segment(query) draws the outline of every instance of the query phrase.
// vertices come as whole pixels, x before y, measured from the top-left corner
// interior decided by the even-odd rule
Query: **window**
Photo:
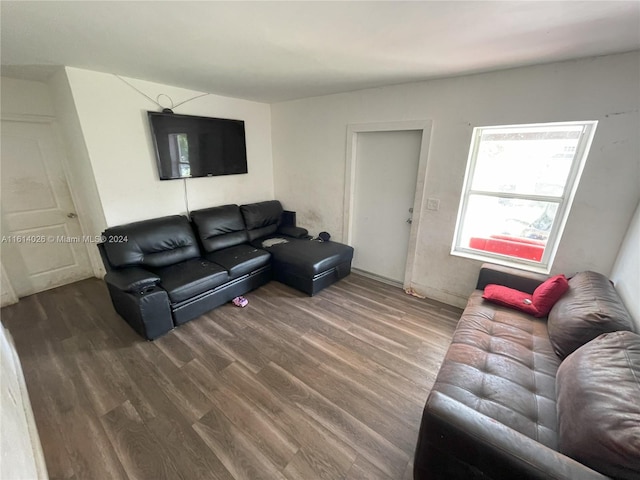
[[[549,272],[563,230],[596,127],[597,122],[589,121],[474,128],[452,250],[452,254],[544,272]]]
[[[191,175],[190,169],[191,163],[190,165],[188,142],[188,135],[185,133],[170,133],[168,136],[170,155],[171,155],[173,165],[178,165],[179,169],[179,172],[171,172],[174,174],[179,174],[180,177],[187,177]]]

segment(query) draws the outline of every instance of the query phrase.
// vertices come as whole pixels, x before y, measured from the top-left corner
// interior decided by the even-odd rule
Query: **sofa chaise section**
[[[338,242],[310,240],[306,230],[295,226],[283,224],[280,220],[284,214],[279,201],[267,201],[240,207],[248,231],[249,239],[254,246],[268,250],[272,257],[274,279],[312,296],[328,286],[350,274],[354,251],[352,247]]]
[[[354,251],[352,247],[336,242],[309,241],[300,240],[274,245],[267,249],[272,253],[274,272],[274,279],[293,287],[312,296],[328,286],[336,282],[350,273],[352,260]]]

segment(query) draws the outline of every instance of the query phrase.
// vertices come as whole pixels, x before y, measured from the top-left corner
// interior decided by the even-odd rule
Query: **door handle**
[[[408,218],[406,221],[406,223],[411,224],[412,224],[412,218]]]
[[[67,214],[67,217],[73,219],[73,218],[77,218],[77,214],[73,212],[71,212]]]

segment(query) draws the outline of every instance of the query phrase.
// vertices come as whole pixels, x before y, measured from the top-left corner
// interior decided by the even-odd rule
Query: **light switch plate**
[[[428,198],[427,203],[427,209],[430,210],[434,211],[438,211],[439,209],[440,200],[438,199],[432,198]]]

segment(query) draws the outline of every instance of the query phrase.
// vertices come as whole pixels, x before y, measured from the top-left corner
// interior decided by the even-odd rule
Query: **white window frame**
[[[472,259],[504,265],[541,273],[550,273],[579,183],[593,139],[598,121],[574,121],[572,122],[562,122],[495,126],[475,127],[473,131],[454,235],[451,254]],[[470,189],[475,171],[477,155],[483,133],[488,131],[512,128],[547,127],[556,127],[559,126],[582,126],[583,129],[561,198],[541,195],[509,193],[493,191],[483,191]],[[505,198],[544,201],[558,204],[558,209],[540,262],[474,249],[461,245],[463,227],[462,223],[465,218],[469,197],[474,194],[478,194]]]

